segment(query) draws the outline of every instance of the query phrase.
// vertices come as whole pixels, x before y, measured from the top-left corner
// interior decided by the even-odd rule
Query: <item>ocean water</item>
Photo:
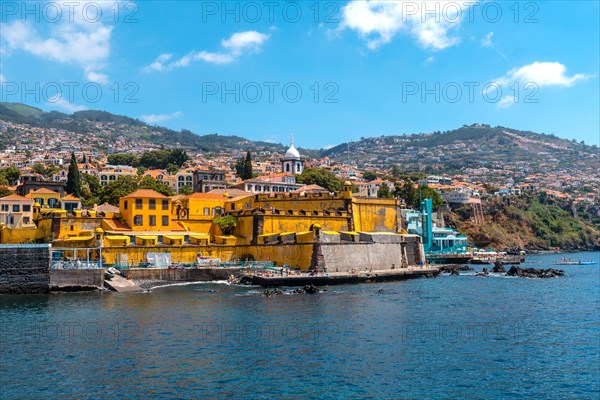
[[[600,266],[562,266],[568,275],[553,279],[527,279],[498,276],[480,277],[468,274],[390,283],[332,287],[316,295],[285,295],[268,298],[260,296],[261,288],[229,286],[225,284],[196,284],[157,288],[148,293],[125,294],[107,293],[86,293],[25,296],[0,296],[0,398],[5,399],[51,398],[138,398],[329,399],[352,398],[434,399],[443,398],[488,399],[596,399],[600,397]],[[529,256],[525,266],[550,268],[559,255]],[[598,254],[581,253],[568,256],[599,261]]]

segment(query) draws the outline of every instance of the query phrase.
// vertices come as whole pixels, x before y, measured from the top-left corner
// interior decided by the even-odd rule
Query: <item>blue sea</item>
[[[260,296],[261,288],[210,283],[162,287],[143,294],[77,293],[21,296],[0,295],[0,395],[2,399],[70,398],[75,399],[125,398],[330,399],[507,399],[596,399],[600,397],[600,264],[589,266],[561,266],[567,276],[551,279],[528,279],[493,275],[483,278],[468,272],[460,275],[389,283],[331,287],[319,294],[290,294],[267,298]],[[549,268],[561,255],[531,255],[524,267]],[[566,256],[599,261],[598,253],[579,253]]]

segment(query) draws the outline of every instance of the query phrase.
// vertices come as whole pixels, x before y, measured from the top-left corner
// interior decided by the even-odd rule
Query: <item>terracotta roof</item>
[[[329,193],[329,190],[326,189],[320,186],[315,184],[310,184],[312,185],[306,185],[300,188],[293,191],[291,192],[294,193],[300,193],[304,192],[309,193]]]
[[[185,195],[180,194],[172,196],[171,197],[172,202],[180,201],[185,199],[187,196]]]
[[[122,199],[133,198],[155,198],[168,199],[169,197],[162,194],[156,191],[149,189],[139,189],[126,196],[120,198]]]
[[[34,200],[15,194],[11,194],[13,195],[10,195],[0,198],[0,200],[15,201],[26,201],[31,202]]]
[[[30,193],[31,194],[59,194],[58,192],[48,189],[44,188],[40,188]]]
[[[74,196],[70,194],[68,194],[68,195],[62,198],[62,200],[71,201],[80,201],[80,198]]]
[[[96,211],[99,212],[106,212],[117,213],[120,211],[118,207],[112,205],[107,203],[104,203],[96,208]]]
[[[166,170],[156,169],[153,170],[148,170],[143,174],[146,176],[150,176],[154,178],[155,178],[159,175],[167,176],[168,174],[168,173]]]

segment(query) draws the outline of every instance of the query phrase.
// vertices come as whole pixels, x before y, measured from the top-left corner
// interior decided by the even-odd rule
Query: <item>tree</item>
[[[394,196],[393,195],[388,185],[387,185],[384,181],[377,192],[377,197],[380,198],[391,198]]]
[[[172,175],[175,175],[179,170],[179,166],[175,164],[171,163],[169,163],[166,168],[167,172]]]
[[[59,171],[59,170],[60,169],[53,165],[47,166],[40,162],[36,162],[32,167],[32,171],[38,174],[42,175],[46,177],[50,177],[51,176]]]
[[[5,186],[0,186],[0,198],[13,194],[14,194],[14,192],[10,190]]]
[[[85,154],[84,153],[82,162],[83,164],[87,163],[87,159]]]
[[[236,176],[241,179],[242,176],[244,172],[244,158],[242,157],[238,159],[235,165]]]
[[[236,174],[240,179],[245,180],[250,179],[254,177],[252,162],[252,157],[250,152],[247,153],[245,158],[240,158],[236,164],[235,168],[236,170]]]
[[[312,184],[316,184],[332,192],[340,192],[343,188],[343,180],[334,175],[331,171],[325,169],[315,168],[307,168],[301,174],[296,176],[297,183],[305,184],[307,185]]]
[[[170,155],[168,160],[170,164],[175,164],[177,167],[181,167],[184,163],[190,159],[186,152],[179,149],[176,149],[171,151]]]
[[[178,194],[183,195],[189,195],[193,193],[193,189],[191,185],[184,185],[178,189]]]
[[[213,222],[220,228],[225,235],[230,235],[232,230],[237,224],[237,218],[231,215],[227,215],[225,216],[220,216],[216,218]]]
[[[420,201],[430,197],[432,200],[432,207],[433,211],[437,211],[442,204],[443,204],[443,200],[438,192],[426,185],[419,188],[419,192],[415,197],[413,204],[415,209],[420,209]]]
[[[17,167],[11,166],[0,170],[0,183],[5,183],[9,185],[14,185],[17,181],[19,178],[21,173],[19,169]]]
[[[81,173],[81,193],[82,205],[85,207],[90,207],[94,205],[99,203],[102,195],[102,187],[99,180],[96,176],[84,173]]]
[[[76,159],[74,153],[72,153],[67,177],[67,184],[66,189],[67,193],[71,194],[76,197],[81,197],[81,185],[80,176],[78,168]]]
[[[149,189],[154,190],[164,195],[169,196],[173,196],[173,191],[168,185],[161,182],[155,179],[150,176],[144,176],[139,179],[137,189]]]
[[[405,203],[408,207],[413,206],[415,199],[416,195],[416,191],[413,184],[411,180],[407,180],[401,187],[396,187],[395,191],[397,196],[404,200]]]
[[[35,173],[46,176],[46,168],[44,164],[40,162],[36,162],[32,167],[32,171]]]
[[[168,150],[154,150],[143,153],[139,164],[149,169],[165,169],[170,162],[169,160],[172,153]]]
[[[123,153],[121,154],[112,154],[108,156],[108,164],[115,165],[126,165],[134,167],[138,167],[140,164],[140,159],[136,156],[132,154]]]
[[[249,179],[250,179],[254,176],[253,171],[252,157],[250,152],[247,152],[247,153],[244,164],[244,180]]]
[[[103,203],[105,202],[114,205],[119,205],[119,199],[135,191],[138,187],[138,183],[136,177],[130,176],[119,176],[118,179],[107,184],[104,188],[102,192],[101,201]]]
[[[377,179],[377,175],[375,172],[371,171],[365,171],[363,174],[363,179],[367,181],[368,182],[370,182],[376,179]]]

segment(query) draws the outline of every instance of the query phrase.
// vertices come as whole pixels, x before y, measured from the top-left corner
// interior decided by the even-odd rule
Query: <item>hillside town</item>
[[[452,202],[466,202],[469,197],[485,198],[489,195],[518,195],[524,192],[545,192],[552,197],[593,204],[597,201],[600,188],[600,176],[598,172],[598,157],[593,152],[567,148],[563,142],[559,145],[524,138],[520,140],[522,151],[535,152],[543,159],[534,166],[529,158],[507,162],[509,155],[490,157],[491,147],[497,152],[503,148],[490,144],[488,140],[473,141],[467,150],[465,142],[431,147],[403,146],[399,139],[373,138],[368,148],[363,142],[354,145],[348,151],[315,158],[303,158],[306,168],[314,167],[330,171],[340,179],[349,180],[356,185],[361,196],[376,197],[383,182],[392,189],[398,183],[399,171],[422,172],[423,181]],[[302,187],[295,182],[294,173],[280,172],[282,153],[266,150],[253,154],[252,170],[254,177],[244,182],[236,175],[235,166],[237,160],[245,155],[244,150],[209,153],[188,151],[189,159],[175,170],[138,168],[126,165],[111,165],[109,155],[117,153],[126,153],[140,156],[149,151],[160,150],[163,146],[136,139],[130,135],[109,136],[106,132],[112,132],[114,126],[95,123],[98,132],[85,133],[85,140],[73,140],[74,133],[62,129],[33,127],[29,125],[0,121],[0,138],[10,136],[16,140],[3,144],[0,155],[0,169],[11,167],[19,168],[20,176],[18,181],[4,182],[10,191],[25,181],[37,180],[67,183],[67,164],[73,153],[79,161],[79,171],[97,177],[103,186],[122,176],[148,175],[167,185],[176,193],[184,186],[190,186],[193,192],[201,192],[209,188],[220,189],[230,186],[253,192],[268,192],[273,189],[271,183],[277,183],[275,190],[293,191]],[[455,156],[464,159],[464,152],[473,156],[479,166],[469,165],[452,174],[426,174],[434,170],[436,165],[453,165]],[[213,186],[199,187],[199,181],[214,180]],[[364,172],[376,173],[377,179],[363,179]],[[571,153],[572,162],[564,161],[564,153]]]
[[[61,116],[57,123],[47,124],[31,118],[27,124],[12,116],[0,120],[0,223],[6,230],[35,226],[35,211],[61,209],[68,213],[116,209],[124,197],[137,190],[153,190],[176,201],[187,201],[202,194],[233,199],[256,195],[323,196],[340,194],[348,182],[354,199],[394,199],[402,210],[401,232],[423,235],[426,228],[420,218],[428,212],[432,233],[443,247],[430,243],[430,252],[472,244],[509,248],[594,247],[592,238],[600,220],[600,169],[595,147],[546,135],[476,124],[443,133],[366,138],[325,150],[298,150],[296,143],[311,147],[300,135],[290,137],[289,147],[249,141],[242,138],[212,135],[205,137],[191,134],[195,143],[178,139],[177,133],[123,117],[101,114],[83,114],[76,118]],[[551,218],[572,218],[564,226],[542,232],[548,224],[559,224],[546,219],[547,209],[532,214],[529,232],[515,233],[510,221],[500,224],[505,231],[499,234],[496,226],[513,204],[530,213],[540,201],[552,209]],[[214,219],[227,204],[198,205]],[[8,237],[5,232],[3,241],[19,242],[40,239],[40,234]],[[421,201],[431,199],[431,210],[426,211]],[[74,173],[78,175],[76,189],[72,186]],[[42,113],[36,109],[26,109],[30,113]]]

